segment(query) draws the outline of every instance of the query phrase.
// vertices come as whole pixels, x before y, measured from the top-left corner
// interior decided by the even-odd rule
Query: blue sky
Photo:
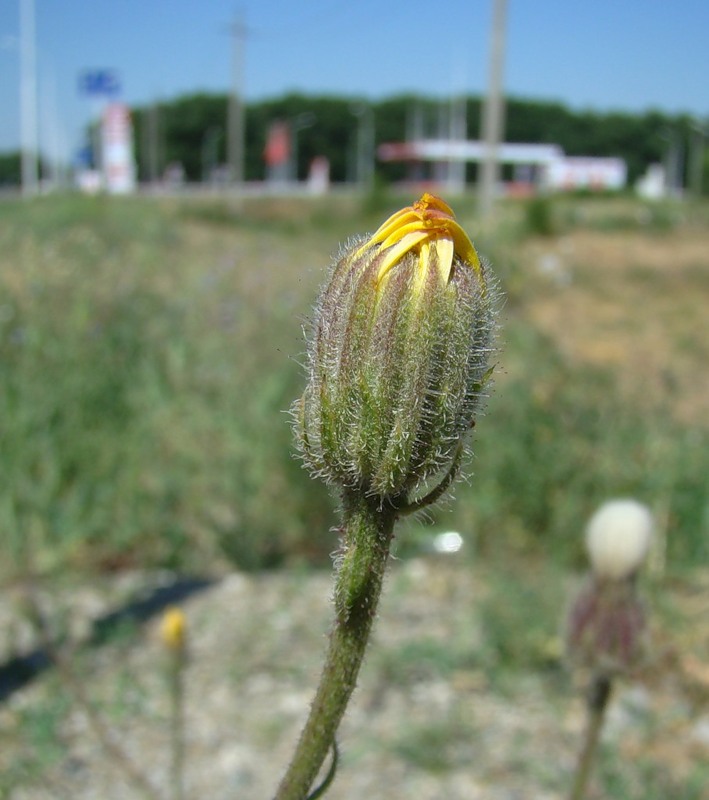
[[[50,127],[71,151],[79,145],[81,131],[92,113],[91,102],[78,94],[78,75],[87,68],[113,68],[120,74],[123,100],[134,105],[202,90],[224,93],[230,81],[230,21],[240,12],[246,24],[244,84],[247,100],[276,96],[288,90],[379,98],[409,90],[442,97],[452,91],[479,94],[485,89],[488,66],[492,0],[390,0],[248,0],[238,3],[218,0],[36,0],[40,119],[45,138]],[[704,0],[602,0],[574,3],[564,0],[508,0],[506,91],[517,96],[563,101],[572,107],[640,111],[651,108],[709,117],[709,3]],[[0,0],[0,152],[19,146],[19,0]]]

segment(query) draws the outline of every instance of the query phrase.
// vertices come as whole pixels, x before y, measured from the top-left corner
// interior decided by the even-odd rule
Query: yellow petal
[[[413,204],[413,209],[418,212],[424,213],[432,207],[437,210],[439,210],[451,217],[455,219],[455,215],[451,208],[440,198],[434,195],[428,193],[424,193],[421,198]]]
[[[381,247],[384,248],[391,247],[409,234],[415,232],[423,233],[424,236],[429,237],[430,233],[426,230],[422,228],[420,220],[416,219],[398,227],[390,233],[381,243]]]
[[[481,264],[473,244],[456,219],[452,209],[438,197],[425,193],[412,206],[402,209],[388,218],[367,241],[355,253],[356,258],[360,257],[367,251],[376,246],[387,251],[379,269],[377,284],[407,252],[416,249],[420,257],[421,270],[427,269],[430,255],[430,245],[435,244],[440,272],[445,281],[449,280],[453,261],[456,255],[481,277]]]
[[[427,233],[422,231],[414,231],[406,235],[402,240],[391,246],[381,263],[377,278],[377,283],[380,283],[382,279],[396,263],[398,263],[405,254],[420,243],[425,241],[429,238]]]
[[[455,252],[454,241],[447,238],[440,238],[435,242],[438,259],[438,266],[443,282],[447,284],[450,276]]]

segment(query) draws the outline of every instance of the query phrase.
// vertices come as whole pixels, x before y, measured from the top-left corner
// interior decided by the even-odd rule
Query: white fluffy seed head
[[[653,518],[648,508],[635,500],[627,499],[608,501],[600,507],[591,518],[586,529],[586,547],[594,574],[598,577],[613,580],[621,580],[633,574],[641,565],[648,554],[653,530]]]

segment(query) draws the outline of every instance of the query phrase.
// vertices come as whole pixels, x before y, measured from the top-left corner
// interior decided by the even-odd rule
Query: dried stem
[[[587,697],[588,722],[583,747],[579,757],[572,789],[568,800],[581,800],[584,796],[594,759],[612,689],[612,679],[607,673],[597,673],[593,679]]]
[[[171,738],[171,755],[170,778],[172,793],[172,800],[185,800],[184,775],[185,749],[184,742],[184,670],[186,659],[186,652],[183,644],[171,649],[170,653],[169,676],[168,674],[171,709],[170,730]]]

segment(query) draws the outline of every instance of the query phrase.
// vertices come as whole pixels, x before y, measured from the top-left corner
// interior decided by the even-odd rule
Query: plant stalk
[[[276,794],[276,800],[306,800],[309,791],[330,749],[356,683],[379,600],[397,512],[394,508],[380,507],[378,500],[353,492],[345,492],[343,499],[343,545],[338,561],[334,596],[335,616],[324,667],[310,713],[289,766]]]
[[[612,689],[612,679],[608,674],[599,673],[594,676],[587,698],[588,721],[583,748],[580,755],[569,800],[581,800],[584,796],[591,770]]]
[[[186,656],[184,645],[180,645],[169,653],[170,658],[169,671],[171,715],[171,743],[170,747],[171,753],[170,778],[172,793],[172,800],[185,800],[184,775],[185,749],[184,732],[184,672]]]

